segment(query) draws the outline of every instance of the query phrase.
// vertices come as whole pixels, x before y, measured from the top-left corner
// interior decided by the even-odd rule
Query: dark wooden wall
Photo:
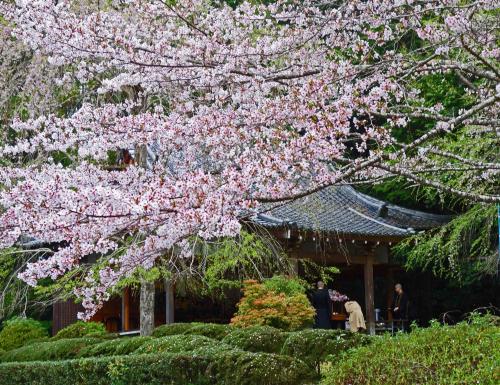
[[[83,311],[83,307],[79,304],[75,304],[72,300],[68,300],[63,302],[58,302],[53,305],[53,317],[52,334],[55,335],[58,331],[71,324],[77,321],[77,313]]]

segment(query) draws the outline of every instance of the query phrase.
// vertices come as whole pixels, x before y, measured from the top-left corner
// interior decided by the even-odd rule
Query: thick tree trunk
[[[140,336],[148,336],[152,334],[154,328],[155,292],[155,287],[154,282],[148,282],[144,280],[141,282],[140,297]],[[148,153],[146,145],[137,145],[136,150],[135,159],[138,166],[148,169]]]
[[[154,282],[141,281],[140,298],[140,336],[148,336],[152,334],[154,327],[154,321],[155,299],[155,287]]]

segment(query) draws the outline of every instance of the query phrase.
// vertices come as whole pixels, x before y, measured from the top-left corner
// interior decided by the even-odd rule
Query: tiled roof
[[[396,236],[401,237],[409,235],[416,231],[428,229],[442,225],[451,220],[450,216],[430,214],[393,205],[358,192],[350,186],[332,186],[299,199],[266,209],[253,217],[253,221],[266,227],[280,227],[288,225],[304,230],[322,232],[333,232],[345,234],[379,236]]]

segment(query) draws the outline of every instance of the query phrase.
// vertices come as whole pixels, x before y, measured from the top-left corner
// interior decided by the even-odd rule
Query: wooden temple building
[[[309,259],[322,266],[336,266],[341,272],[333,283],[334,288],[360,303],[364,312],[370,333],[375,331],[375,307],[388,308],[393,295],[394,273],[401,270],[401,266],[391,259],[391,246],[412,234],[442,225],[450,220],[449,216],[430,214],[405,208],[382,201],[361,193],[349,186],[333,186],[299,199],[270,208],[252,217],[252,222],[267,229],[269,233],[276,237],[296,267],[296,273],[300,276],[305,274],[299,260]],[[155,308],[155,324],[200,320],[222,322],[230,317],[239,298],[239,292],[221,304],[208,300],[187,299],[174,292],[172,287],[159,282],[156,287]],[[113,298],[94,316],[94,320],[103,322],[109,331],[127,332],[139,329],[139,296],[130,290],[125,290],[122,296]],[[55,304],[53,308],[53,333],[75,321],[80,306],[70,301]],[[389,312],[386,319],[391,317]]]

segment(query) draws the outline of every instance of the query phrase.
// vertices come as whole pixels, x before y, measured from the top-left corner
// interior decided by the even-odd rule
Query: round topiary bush
[[[96,322],[90,322],[78,321],[60,330],[52,339],[73,338],[78,338],[91,335],[102,334],[106,333],[106,330],[104,324]]]
[[[313,367],[317,367],[321,361],[324,361],[327,356],[336,356],[351,348],[368,344],[370,340],[368,336],[343,330],[308,329],[302,331],[290,333],[282,348],[281,353],[282,354],[298,358]]]
[[[170,324],[167,324],[159,326],[153,330],[153,337],[159,337],[184,334],[194,326],[199,324],[185,323],[174,323]]]
[[[27,318],[14,318],[8,321],[4,321],[2,330],[0,333],[0,349],[7,351],[20,347],[26,344],[27,342],[40,339],[48,336],[48,330],[39,322],[35,320]]]
[[[339,361],[333,362],[322,381],[322,385],[368,384],[372,385],[403,384],[436,385],[473,384],[492,385],[498,383],[498,375],[500,368],[500,352],[498,348],[500,339],[500,327],[495,324],[490,316],[451,326],[442,326],[436,323],[425,329],[417,329],[408,334],[403,333],[395,337],[387,336],[376,337],[370,345],[352,350]]]
[[[221,345],[221,342],[204,336],[194,335],[170,335],[172,336],[167,336],[150,340],[141,345],[134,353],[135,354],[157,353],[164,352],[172,353],[189,352],[202,347],[207,347],[211,346],[216,347]]]
[[[278,329],[268,326],[252,326],[254,327],[242,328],[234,328],[227,336],[222,339],[222,342],[246,351],[256,352],[279,353],[281,350],[284,343],[288,336],[288,333],[283,332]]]

